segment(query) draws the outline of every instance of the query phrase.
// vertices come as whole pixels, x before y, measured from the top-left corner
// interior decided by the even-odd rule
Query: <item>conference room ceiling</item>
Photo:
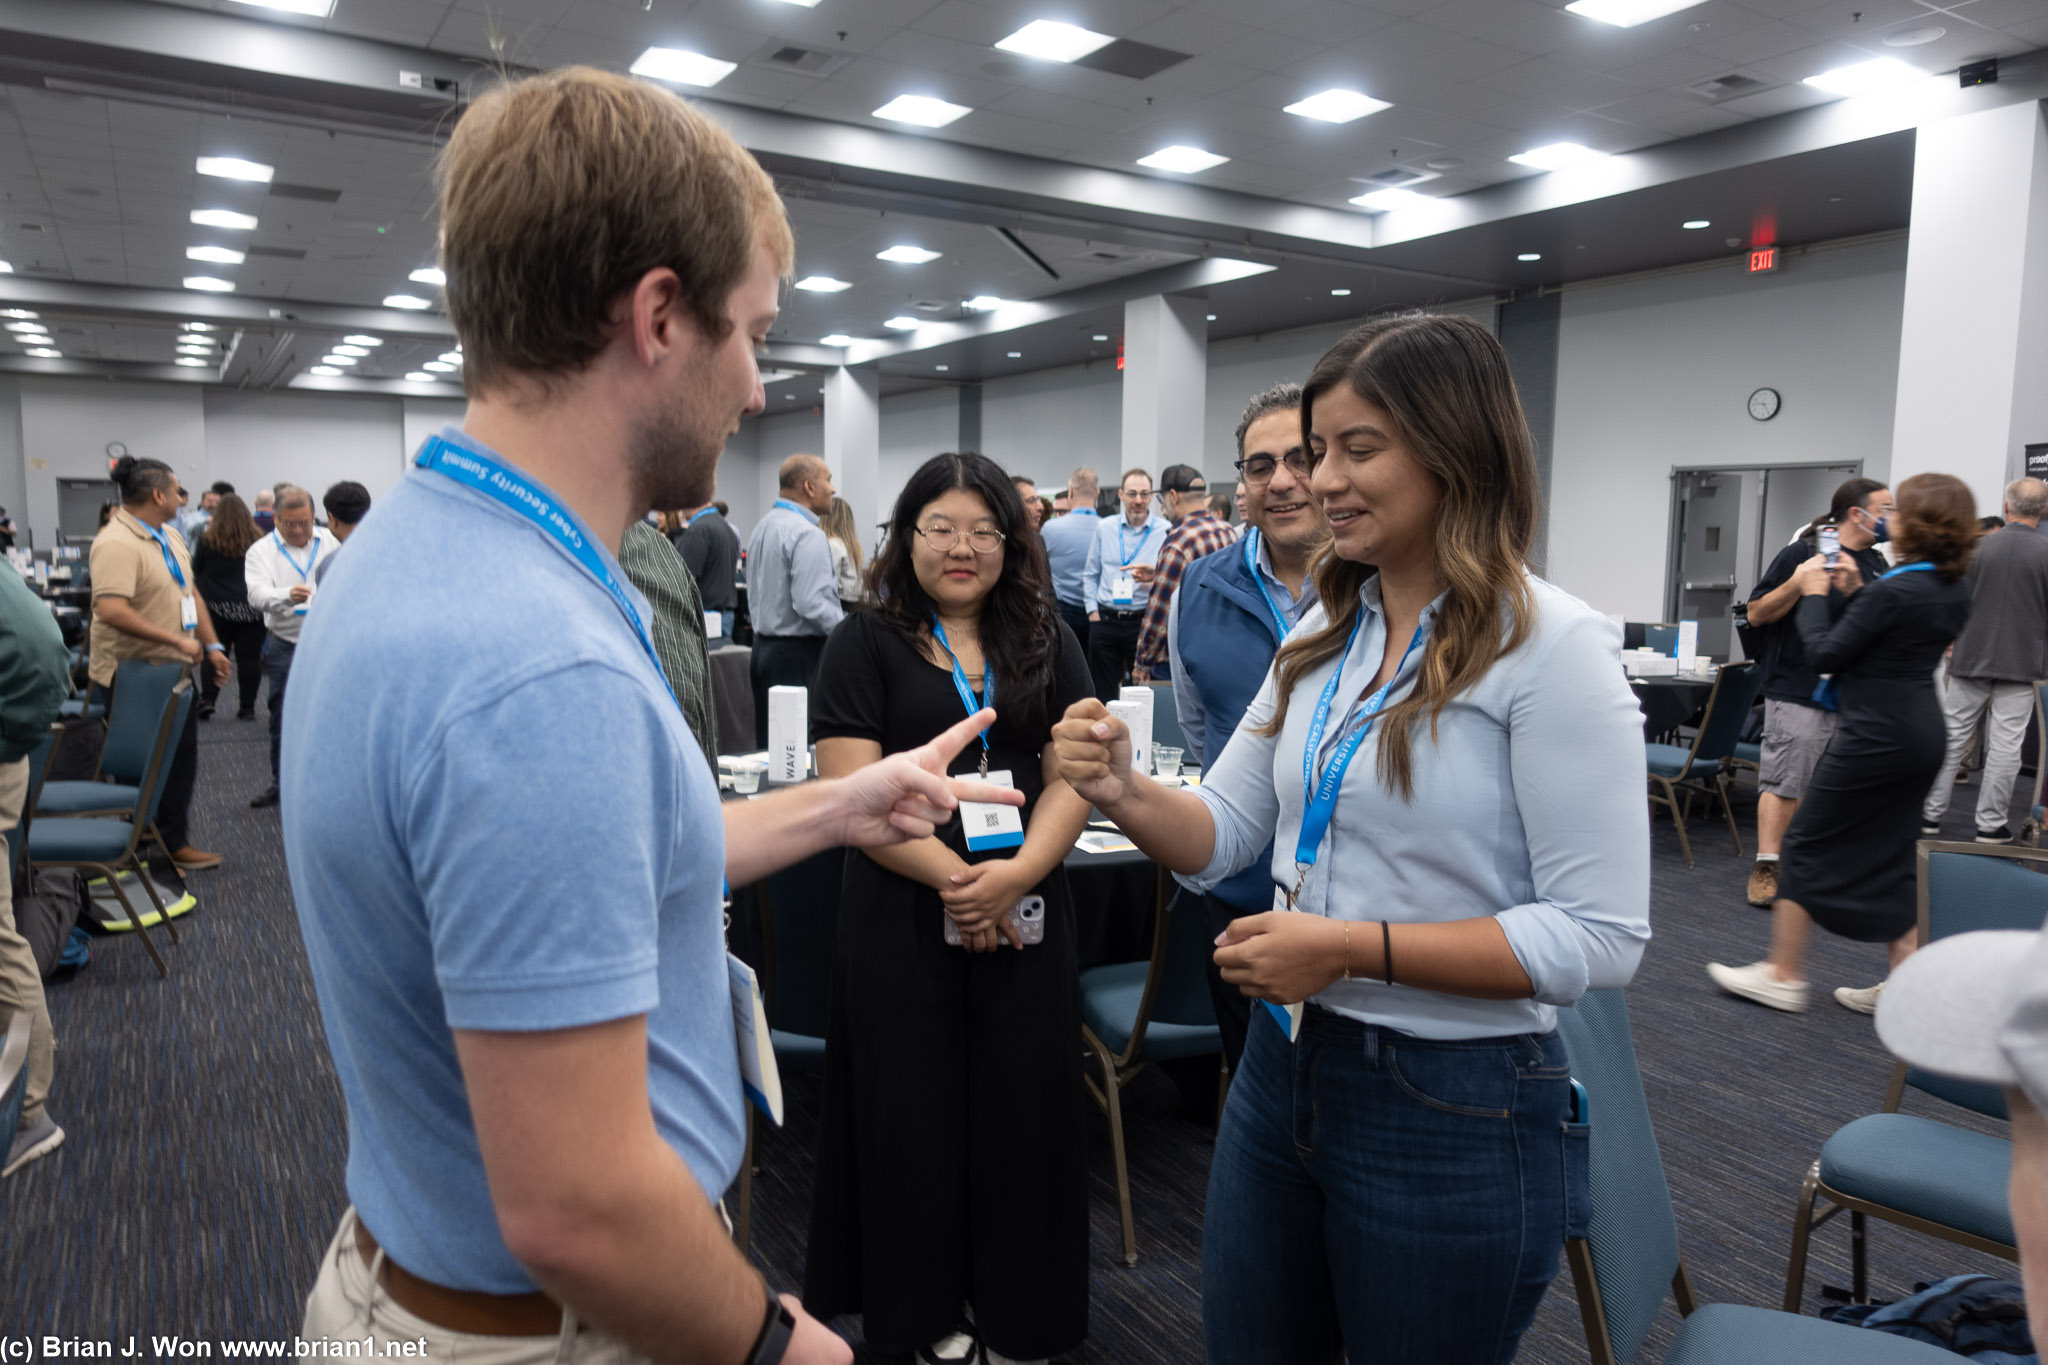
[[[812,9],[764,0],[338,0],[331,18],[308,21],[226,0],[158,0],[125,8],[145,16],[188,10],[423,49],[472,64],[628,66],[648,45],[689,47],[739,64],[708,100],[901,134],[870,111],[899,93],[934,94],[971,107],[955,124],[914,137],[1219,189],[1364,218],[1345,202],[1381,171],[1428,174],[1421,192],[1447,196],[1535,174],[1505,158],[1538,143],[1567,140],[1618,153],[1739,126],[1827,99],[1799,78],[1874,55],[1897,55],[1929,71],[2048,46],[2048,0],[1711,0],[1630,30],[1589,22],[1543,0],[1082,0],[1060,16],[1188,57],[1146,79],[1011,56],[991,44],[1040,12],[1021,0],[825,0]],[[430,159],[447,119],[322,119],[178,93],[133,77],[98,82],[0,52],[0,256],[22,281],[81,287],[39,311],[65,361],[27,361],[17,332],[0,345],[0,368],[347,388],[366,380],[420,393],[456,391],[400,382],[451,344],[436,310],[407,319],[426,336],[389,335],[341,380],[309,380],[305,373],[340,336],[374,329],[307,319],[435,290],[406,277],[434,260]],[[1879,137],[1331,258],[1100,223],[1070,222],[803,175],[784,177],[802,275],[845,281],[842,292],[788,291],[774,340],[810,349],[826,334],[887,339],[886,318],[963,319],[968,298],[1047,300],[1226,253],[1276,268],[1209,290],[1212,338],[1243,336],[1357,316],[1372,309],[1493,295],[1731,256],[1730,239],[1804,243],[1904,227],[1910,200],[1912,134]],[[1082,309],[1042,324],[884,359],[885,384],[966,380],[1114,357],[1121,304]],[[179,317],[124,303],[124,291],[173,291],[199,273],[231,281],[235,297],[271,302],[270,314],[218,329],[225,365],[172,370]],[[1341,84],[1394,103],[1349,125],[1327,125],[1281,113],[1281,104]],[[1232,160],[1193,177],[1154,176],[1132,162],[1173,141],[1204,146]],[[237,156],[275,167],[268,185],[196,175],[197,156]],[[191,212],[211,207],[254,215],[253,232],[194,227]],[[875,253],[903,243],[942,253],[926,265],[891,265]],[[773,55],[792,46],[814,54],[823,74],[796,73]],[[193,246],[246,251],[239,265],[187,260]],[[775,392],[793,410],[818,387],[807,374]],[[1718,100],[1694,88],[1733,75],[1752,83]],[[37,5],[0,0],[0,28]],[[1885,38],[1942,34],[1904,49]]]

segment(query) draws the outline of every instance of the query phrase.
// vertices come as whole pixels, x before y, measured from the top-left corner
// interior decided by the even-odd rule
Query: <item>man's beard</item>
[[[717,462],[725,443],[722,435],[714,436],[700,426],[701,416],[687,399],[679,398],[639,425],[632,438],[631,463],[635,485],[635,506],[640,511],[708,505],[715,493]]]

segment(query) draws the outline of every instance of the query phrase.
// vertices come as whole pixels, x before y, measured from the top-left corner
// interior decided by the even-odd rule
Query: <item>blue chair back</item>
[[[1753,661],[1726,664],[1720,668],[1694,750],[1695,763],[1715,765],[1733,753],[1762,681],[1760,665]]]
[[[186,671],[186,664],[125,661],[117,667],[106,735],[98,771],[103,776],[125,784],[140,785],[152,758],[165,703]]]
[[[1179,724],[1174,685],[1169,683],[1149,683],[1153,696],[1152,742],[1156,746],[1162,745],[1186,750],[1186,742]]]
[[[2048,919],[2048,852],[2019,848],[1967,845],[1959,847],[1921,847],[1918,858],[1921,935],[1926,942],[1965,932],[2001,929],[2039,931]],[[2002,1120],[2008,1117],[2003,1093],[1999,1088],[1907,1068],[1905,1084],[1950,1103]]]
[[[48,759],[56,737],[52,731],[27,756],[29,768],[21,818],[12,829],[5,832],[9,856],[9,878],[18,876],[25,854],[27,830],[32,819],[36,797],[41,787]],[[0,1128],[0,1132],[11,1132],[11,1129]]]
[[[1218,1027],[1207,979],[1207,963],[1216,948],[1201,898],[1183,890],[1178,892],[1166,911],[1168,917],[1166,950],[1149,1018],[1150,1023]]]
[[[0,1136],[10,1142],[18,1130],[25,1099],[30,1031],[34,1021],[34,1013],[25,1009],[16,1009],[0,1024]]]
[[[1639,1072],[1624,995],[1618,988],[1587,992],[1576,1007],[1557,1010],[1558,1033],[1567,1050],[1573,1075],[1588,1092],[1590,1127],[1590,1218],[1587,1238],[1616,1365],[1629,1365],[1647,1339],[1681,1263],[1675,1216]]]
[[[768,877],[764,887],[767,910],[771,919],[766,1007],[772,1030],[814,1038],[826,1036],[833,952],[840,907],[846,852],[835,848],[804,860]]]
[[[170,768],[183,731],[189,721],[194,702],[193,688],[187,686],[177,690],[174,696],[165,699],[165,704],[171,712],[170,723],[152,779],[147,787],[147,798],[142,817],[142,824],[146,827],[155,822]]]

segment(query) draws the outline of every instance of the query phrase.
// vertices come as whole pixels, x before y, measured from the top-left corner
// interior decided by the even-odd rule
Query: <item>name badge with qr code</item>
[[[1136,580],[1134,574],[1123,573],[1115,576],[1112,582],[1112,602],[1117,606],[1127,608],[1134,604]]]
[[[189,593],[180,598],[181,629],[189,631],[196,630],[198,619],[196,599]]]
[[[959,811],[968,849],[975,852],[1021,846],[1024,837],[1020,807],[990,803],[962,802]],[[1013,789],[1014,783],[1010,771],[990,771],[979,779],[995,786]]]

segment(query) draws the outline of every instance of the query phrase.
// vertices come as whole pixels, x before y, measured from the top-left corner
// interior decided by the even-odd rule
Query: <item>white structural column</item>
[[[1122,468],[1143,467],[1157,480],[1166,466],[1180,462],[1202,469],[1206,387],[1207,343],[1206,300],[1154,295],[1126,302],[1125,311],[1122,399]],[[1118,472],[1103,471],[1104,487],[1113,486]]]
[[[879,468],[879,367],[872,364],[839,367],[824,378],[823,454],[839,493],[851,507],[866,553],[872,555],[876,547],[875,525],[884,518]]]
[[[1971,486],[1981,515],[1998,512],[2003,485],[2021,473],[2024,446],[2048,441],[2048,129],[2040,102],[2029,101],[1924,124],[1918,129],[1891,469],[1894,486],[1916,472],[1952,472]]]

